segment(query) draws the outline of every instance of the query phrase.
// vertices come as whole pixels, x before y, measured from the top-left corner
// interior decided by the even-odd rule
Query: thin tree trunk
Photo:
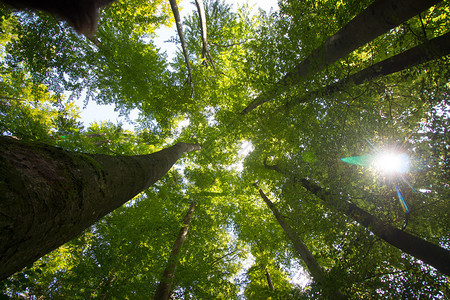
[[[277,208],[265,194],[260,188],[259,192],[262,198],[266,203],[273,213],[280,225],[283,229],[286,234],[292,242],[297,252],[305,263],[310,273],[314,279],[314,281],[320,285],[324,288],[324,292],[332,299],[346,299],[345,295],[342,294],[342,292],[334,287],[329,287],[325,279],[325,275],[320,265],[317,261],[304,243],[295,231],[284,220]],[[259,188],[255,182],[254,187]]]
[[[277,95],[284,92],[290,87],[296,84],[301,80],[321,70],[340,59],[384,33],[406,21],[442,0],[376,0],[361,13],[353,19],[317,49],[301,63],[289,72],[268,91],[261,94],[252,101],[240,114],[245,115],[260,105],[271,100]]]
[[[202,0],[195,0],[199,16],[200,24],[201,28],[202,50],[202,58],[205,59],[205,63],[208,59],[209,60],[215,72],[216,68],[213,59],[209,51],[209,47],[207,39],[207,29],[206,16],[204,8],[204,5]]]
[[[187,47],[182,28],[182,25],[180,16],[179,11],[176,0],[169,0],[174,17],[176,22],[176,26],[178,34],[182,47],[183,54],[185,58],[186,65],[188,70],[189,82],[192,90],[193,92],[193,82],[192,71],[188,54]]]
[[[295,104],[304,103],[312,99],[328,95],[338,91],[344,86],[349,83],[359,85],[365,82],[381,76],[389,75],[434,59],[448,55],[450,52],[450,33],[446,33],[446,34],[428,41],[425,43],[410,49],[404,52],[389,58],[351,75],[337,83],[328,86],[322,89],[308,93],[302,97],[287,103],[288,107]]]
[[[294,230],[284,220],[277,208],[265,194],[260,188],[259,193],[261,197],[273,213],[275,217],[286,234],[292,242],[297,252],[305,263],[312,276],[317,283],[322,283],[325,276],[321,267],[317,261],[304,243]],[[257,184],[254,184],[256,188],[258,188]]]
[[[149,155],[131,156],[115,156],[74,153],[44,144],[20,141],[7,137],[0,137],[0,280],[9,276],[51,251],[74,238],[105,215],[114,210],[160,179],[184,153],[201,149],[198,145],[180,143]]]
[[[162,278],[155,293],[154,300],[166,300],[169,298],[170,290],[172,284],[178,261],[180,252],[186,238],[188,231],[191,219],[195,209],[196,203],[194,200],[190,206],[186,215],[183,221],[182,226],[173,247],[165,269],[163,273]]]
[[[265,272],[266,270],[265,274],[268,284],[270,290],[274,291],[274,286],[272,281],[271,278],[270,274],[266,268]]]
[[[381,220],[365,211],[349,201],[336,200],[328,191],[307,179],[302,179],[298,181],[309,191],[324,201],[327,206],[337,209],[353,219],[368,229],[374,234],[393,246],[435,268],[445,275],[450,276],[450,251],[443,248],[385,223]]]

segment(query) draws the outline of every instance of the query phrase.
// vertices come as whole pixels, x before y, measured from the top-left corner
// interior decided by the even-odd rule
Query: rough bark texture
[[[201,148],[196,145],[180,143],[152,154],[137,156],[115,156],[74,153],[43,144],[20,141],[7,137],[0,137],[0,279],[4,279],[75,237],[102,217],[117,208],[160,179],[183,154]]]
[[[265,194],[260,188],[259,190],[260,196],[271,210],[282,228],[286,234],[292,242],[297,252],[305,263],[312,276],[317,283],[323,282],[324,274],[321,267],[317,261],[307,247],[293,229],[284,220],[277,208]],[[254,186],[258,188],[256,184]]]
[[[345,85],[351,83],[358,85],[378,77],[389,75],[434,59],[448,55],[450,52],[450,32],[428,41],[425,43],[410,49],[402,53],[389,58],[351,75],[335,84],[330,85],[318,91],[311,92],[300,98],[293,100],[286,105],[289,106],[306,102],[317,97],[329,95],[340,90]]]
[[[324,201],[325,204],[342,212],[370,230],[374,234],[393,246],[435,268],[445,275],[450,276],[450,251],[443,248],[385,223],[376,217],[372,215],[350,202],[346,201],[337,201],[330,193],[311,181],[306,179],[299,180],[304,187]]]
[[[182,28],[181,18],[179,12],[179,11],[176,0],[169,0],[174,17],[176,22],[176,26],[178,34],[182,47],[183,54],[185,58],[186,66],[188,70],[189,81],[190,85],[193,90],[193,82],[192,71],[188,54],[187,47]]]
[[[294,85],[302,79],[316,72],[320,71],[329,65],[344,57],[353,51],[371,41],[380,35],[397,26],[442,0],[377,0],[360,14],[354,18],[329,39],[302,62],[284,76],[281,80],[274,84],[273,88],[257,97],[254,101],[243,110],[241,114],[245,115],[260,105],[271,100],[277,95],[286,91],[289,87]]]
[[[183,221],[182,226],[172,249],[172,251],[165,269],[163,273],[162,278],[155,293],[154,300],[165,300],[169,299],[170,291],[177,265],[179,257],[180,252],[186,238],[188,231],[191,219],[195,209],[196,203],[194,200],[190,206],[186,215]]]

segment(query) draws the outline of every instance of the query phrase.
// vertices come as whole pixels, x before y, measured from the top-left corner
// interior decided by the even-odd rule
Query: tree
[[[192,70],[189,55],[187,51],[187,47],[184,36],[181,21],[177,4],[176,0],[170,0],[170,3],[175,20],[178,34],[182,48],[184,57],[185,59],[186,66],[188,70],[188,80],[191,87],[193,90],[193,83]]]
[[[77,1],[29,1],[25,0],[19,1],[3,0],[3,2],[19,9],[36,9],[45,11],[53,14],[59,17],[63,17],[67,21],[79,32],[88,36],[95,34],[98,18],[98,9],[110,3],[115,0],[87,1],[83,2]]]
[[[259,189],[259,193],[261,197],[267,205],[271,210],[276,218],[278,222],[294,245],[295,249],[307,266],[315,281],[322,285],[325,275],[321,267],[317,261],[301,239],[298,236],[284,220],[279,211],[261,189]],[[258,188],[256,184],[254,186]]]
[[[204,8],[203,1],[201,0],[196,0],[195,2],[197,7],[199,18],[199,20],[201,27],[202,51],[202,58],[205,59],[205,63],[206,65],[208,60],[215,71],[215,66],[214,61],[209,50],[209,46],[207,38],[207,31],[206,16]]]
[[[166,268],[165,268],[160,282],[154,296],[154,299],[169,299],[172,284],[179,258],[180,252],[188,233],[190,222],[196,206],[196,202],[194,200],[191,204],[186,215],[183,220],[181,229],[174,244],[169,258],[167,264]]]
[[[77,236],[85,229],[109,212],[115,209],[161,178],[184,153],[200,149],[198,145],[180,143],[155,153],[142,156],[120,157],[71,153],[48,145],[27,143],[2,136],[1,142],[2,152],[2,228],[1,257],[2,269],[1,278],[5,278],[59,246]]]
[[[425,43],[377,63],[365,69],[351,75],[336,83],[330,85],[321,90],[309,92],[301,98],[290,101],[285,105],[289,106],[294,104],[303,103],[312,97],[316,97],[331,94],[340,90],[346,84],[352,84],[359,85],[368,80],[371,80],[380,76],[385,76],[425,62],[430,60],[448,55],[450,52],[450,32]]]
[[[296,83],[303,78],[313,73],[319,71],[363,45],[369,42],[379,35],[389,30],[416,15],[439,1],[394,1],[381,0],[373,3],[362,13],[353,19],[339,31],[325,42],[321,47],[317,48],[314,52],[276,83],[272,89],[254,99],[240,114],[246,114],[258,106],[268,101],[271,101],[273,97]]]
[[[304,179],[300,179],[301,184],[309,191],[313,193],[330,205],[338,209],[354,219],[359,223],[372,231],[376,235],[390,244],[434,267],[444,274],[450,276],[450,251],[427,241],[416,237],[409,233],[384,223],[382,221],[361,209],[349,201],[343,201],[337,202],[333,200],[330,194],[309,180]]]
[[[333,204],[342,204],[383,227],[404,232],[397,235],[409,237],[409,234],[432,245],[433,248],[449,249],[448,158],[449,63],[445,49],[429,56],[437,40],[441,48],[450,29],[448,1],[421,3],[422,7],[385,27],[377,22],[360,45],[352,44],[354,36],[342,34],[343,47],[329,52],[330,61],[310,61],[327,39],[343,32],[376,4],[413,4],[417,2],[337,0],[279,1],[279,12],[252,14],[248,8],[237,7],[222,1],[204,1],[208,48],[217,69],[204,67],[203,23],[196,10],[182,22],[196,93],[190,97],[191,87],[186,86],[186,61],[181,46],[173,62],[168,62],[152,41],[156,29],[171,22],[169,3],[161,1],[120,0],[102,10],[95,44],[74,33],[44,14],[12,14],[1,7],[1,96],[9,97],[0,111],[5,134],[41,141],[80,153],[106,154],[110,156],[148,154],[180,140],[198,140],[203,150],[183,160],[183,167],[177,165],[169,173],[129,202],[102,218],[80,235],[2,282],[2,293],[13,298],[147,298],[156,291],[181,221],[193,199],[198,203],[173,279],[172,297],[197,299],[327,298],[329,293],[310,276],[306,266],[273,214],[250,183],[261,182],[283,220],[307,247],[326,275],[326,286],[337,287],[348,298],[444,299],[450,295],[448,276],[386,242]],[[131,109],[139,109],[139,119],[134,122],[135,133],[109,123],[96,123],[85,129],[74,119],[62,93],[73,99],[85,95],[89,101],[112,103],[125,116]],[[377,150],[392,149],[410,156],[410,168],[403,180],[342,163],[344,157],[376,153],[368,140]],[[267,102],[245,116],[235,113],[271,92]],[[406,215],[398,204],[396,188],[400,189],[411,210]],[[297,78],[296,66],[317,63],[320,66]],[[298,184],[303,179],[321,188],[318,195]],[[288,74],[291,80],[286,85],[276,85]],[[287,176],[267,168],[278,166]],[[368,29],[355,28],[356,35]],[[270,275],[273,291],[266,277]]]

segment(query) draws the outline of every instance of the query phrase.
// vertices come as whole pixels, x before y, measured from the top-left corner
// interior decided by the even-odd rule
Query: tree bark
[[[192,71],[188,54],[187,47],[182,28],[181,18],[179,12],[179,11],[176,0],[169,0],[174,17],[176,22],[176,26],[178,34],[182,47],[183,54],[185,58],[186,65],[188,70],[189,82],[192,89],[193,91],[193,82]]]
[[[165,300],[169,299],[170,289],[172,284],[178,261],[180,252],[186,238],[188,231],[191,219],[195,209],[196,203],[194,200],[190,206],[186,215],[183,221],[182,226],[173,247],[165,269],[163,273],[162,278],[155,293],[154,300]]]
[[[426,62],[434,59],[448,55],[450,52],[450,33],[446,33],[446,34],[428,41],[425,43],[410,49],[402,53],[389,58],[351,75],[337,83],[328,86],[322,89],[308,93],[302,97],[287,103],[287,107],[297,104],[304,103],[312,99],[323,96],[329,95],[340,90],[344,85],[351,83],[358,85],[378,77],[395,73],[400,71]]]
[[[335,287],[329,287],[325,279],[325,274],[320,265],[317,261],[304,243],[295,231],[284,220],[277,208],[265,194],[260,188],[259,192],[262,198],[266,203],[273,213],[282,228],[293,244],[295,249],[305,263],[315,282],[321,285],[327,295],[332,299],[345,299],[347,298],[340,290]],[[256,182],[254,187],[258,188]]]
[[[301,63],[289,72],[270,89],[266,92],[262,93],[251,102],[240,114],[244,115],[248,113],[265,102],[271,101],[276,95],[282,93],[301,80],[312,74],[320,71],[329,65],[340,59],[384,33],[397,26],[442,0],[377,0],[327,40],[323,45],[318,48]]]
[[[338,201],[332,196],[330,192],[324,189],[307,179],[302,179],[298,181],[309,191],[324,201],[327,206],[339,210],[359,223],[368,229],[374,234],[393,246],[435,268],[445,275],[450,276],[450,251],[432,243],[415,236],[385,223],[381,220],[365,211],[349,201],[343,200]]]
[[[266,268],[265,273],[265,275],[268,283],[269,289],[272,291],[274,291],[274,286],[272,281],[271,278],[270,274]]]
[[[114,210],[160,179],[184,153],[201,149],[198,145],[180,143],[149,155],[129,156],[118,156],[98,155],[68,152],[59,148],[43,144],[21,141],[8,137],[0,137],[0,280],[9,276],[51,251],[74,238],[105,215]]]
[[[63,18],[65,20],[80,33],[85,35],[87,37],[91,37],[95,35],[99,14],[98,10],[102,7],[114,1],[115,0],[91,0],[87,1],[73,0],[0,0],[3,2],[17,9],[23,10],[28,9],[38,10],[47,12],[55,16]]]
[[[312,276],[317,283],[322,283],[324,278],[324,274],[322,268],[304,243],[294,230],[284,220],[277,208],[265,194],[260,188],[259,193],[261,197],[273,213],[278,222],[283,229],[286,234],[292,242],[295,249],[305,263]],[[255,184],[254,184],[257,189],[259,187]]]
[[[209,51],[209,47],[207,39],[207,29],[206,16],[204,8],[204,5],[202,0],[195,0],[199,16],[200,24],[201,28],[202,50],[202,58],[205,59],[205,63],[208,59],[209,60],[215,72],[216,68],[213,59]]]

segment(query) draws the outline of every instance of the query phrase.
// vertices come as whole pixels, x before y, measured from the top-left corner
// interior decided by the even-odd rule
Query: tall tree
[[[207,36],[207,23],[205,11],[203,1],[201,0],[196,0],[195,2],[197,7],[201,29],[202,51],[202,57],[205,61],[206,65],[208,60],[215,71],[216,69],[215,64],[213,59],[209,50],[209,46]]]
[[[181,18],[179,12],[178,6],[176,0],[169,0],[175,20],[176,26],[182,49],[185,60],[186,66],[188,70],[188,81],[191,87],[193,94],[193,81],[192,70],[188,50],[187,52],[187,47],[182,27]]]
[[[64,19],[79,32],[88,36],[94,35],[96,30],[98,18],[98,11],[101,7],[109,4],[115,0],[80,1],[74,1],[70,0],[60,1],[31,1],[23,0],[19,1],[3,0],[1,1],[19,9],[33,9],[46,11]]]
[[[388,243],[434,267],[445,275],[450,276],[450,251],[432,243],[417,237],[405,231],[394,227],[382,221],[376,217],[368,213],[347,200],[342,200],[338,201],[333,197],[331,193],[325,190],[310,180],[304,179],[300,179],[301,184],[309,191],[313,193],[324,201],[328,205],[338,209],[355,220],[362,225],[367,228],[373,233]]]
[[[294,245],[294,247],[299,255],[307,266],[314,280],[321,284],[323,283],[325,275],[321,267],[317,261],[304,243],[292,229],[284,220],[282,216],[276,207],[263,191],[263,190],[259,188],[259,193],[261,197],[273,213],[278,222]],[[253,185],[258,188],[257,184]]]
[[[74,153],[50,146],[25,142],[6,137],[0,139],[2,163],[1,209],[2,213],[1,262],[2,267],[1,278],[5,278],[59,246],[75,237],[102,217],[126,202],[161,178],[184,153],[200,149],[198,145],[180,143],[149,155],[123,157]]]
[[[245,115],[263,103],[270,101],[275,97],[311,74],[319,71],[350,53],[359,47],[364,45],[380,35],[404,22],[433,5],[439,2],[439,0],[431,1],[427,1],[419,0],[415,1],[399,0],[394,1],[386,0],[378,0],[373,3],[330,38],[291,71],[284,75],[282,79],[275,83],[271,89],[262,93],[251,102],[241,113]]]
[[[349,76],[336,83],[327,86],[320,90],[309,92],[300,98],[289,101],[286,105],[288,106],[305,102],[314,97],[330,95],[334,92],[341,90],[345,84],[353,84],[358,85],[381,76],[385,76],[414,66],[431,60],[446,56],[450,53],[450,32],[424,43],[373,65]]]
[[[273,291],[274,290],[274,286],[269,272],[266,268],[265,272],[265,276],[266,274],[267,281],[269,288],[269,289]]]
[[[278,222],[283,229],[286,234],[294,245],[294,247],[299,255],[305,263],[307,267],[315,281],[325,289],[325,293],[330,297],[334,299],[344,299],[346,298],[339,289],[338,287],[334,286],[330,287],[326,285],[327,281],[326,278],[326,274],[311,252],[295,231],[291,227],[284,219],[277,208],[271,200],[265,194],[262,189],[258,189],[261,197],[273,213]],[[254,187],[258,188],[257,183]]]
[[[164,270],[161,280],[155,293],[154,298],[158,300],[160,299],[164,300],[169,299],[172,284],[179,258],[180,253],[186,239],[192,217],[195,209],[196,203],[197,202],[193,201],[190,206],[187,213],[182,222],[182,226],[178,235],[175,241],[165,269]]]
[[[181,46],[174,62],[169,65],[155,47],[152,40],[155,28],[171,19],[169,1],[122,0],[103,10],[98,29],[98,47],[45,15],[24,13],[11,15],[0,6],[2,17],[0,37],[2,89],[1,125],[4,132],[23,139],[42,140],[69,150],[108,155],[151,153],[176,140],[199,140],[204,150],[185,162],[183,168],[175,168],[144,192],[108,215],[82,234],[1,283],[3,294],[13,297],[85,299],[91,297],[144,298],[155,291],[167,261],[160,253],[167,254],[179,229],[179,222],[192,198],[203,204],[196,209],[174,279],[172,293],[175,298],[228,299],[254,299],[326,298],[327,294],[310,277],[296,250],[267,206],[247,183],[264,180],[267,190],[277,198],[276,208],[326,272],[329,285],[338,287],[350,298],[448,298],[450,289],[447,277],[430,266],[383,241],[340,211],[298,185],[299,178],[308,178],[336,201],[347,200],[383,223],[445,248],[450,228],[448,209],[448,135],[449,63],[446,56],[429,61],[428,47],[418,48],[437,37],[445,37],[449,30],[448,1],[443,1],[328,65],[319,72],[312,71],[298,81],[293,69],[368,6],[374,0],[278,1],[280,11],[252,15],[248,9],[218,1],[205,1],[209,48],[218,71],[204,67],[200,15],[195,11],[182,22],[195,83],[195,93],[191,102],[186,95],[186,65]],[[47,110],[28,93],[43,83],[52,98],[65,90],[72,92],[72,99],[85,94],[90,100],[114,104],[123,115],[135,107],[141,111],[134,134],[110,123],[94,124],[84,131],[75,120],[66,119],[67,110]],[[366,139],[380,149],[384,147],[407,153],[411,159],[411,170],[404,176],[417,192],[409,191],[407,185],[340,162],[339,158],[373,152]],[[235,113],[266,91],[273,91],[274,102],[266,104],[243,117]],[[401,188],[410,209],[407,219],[397,202],[394,182]],[[283,176],[262,166],[274,162],[294,176]],[[357,85],[344,82],[350,77],[360,81],[381,71],[383,75]],[[272,85],[292,72],[292,84],[285,88]],[[285,110],[282,104],[306,97],[313,98]],[[409,54],[414,51],[417,56],[425,55],[427,60],[420,65]],[[407,58],[400,65],[401,72],[390,73],[399,58]],[[274,290],[268,286],[266,269],[270,275]],[[327,87],[336,84],[332,94],[327,94]],[[369,66],[381,66],[383,70],[372,70]],[[20,75],[34,85],[19,80]],[[385,1],[388,5],[405,2]],[[58,108],[65,102],[54,101]],[[29,100],[13,102],[15,98]]]

